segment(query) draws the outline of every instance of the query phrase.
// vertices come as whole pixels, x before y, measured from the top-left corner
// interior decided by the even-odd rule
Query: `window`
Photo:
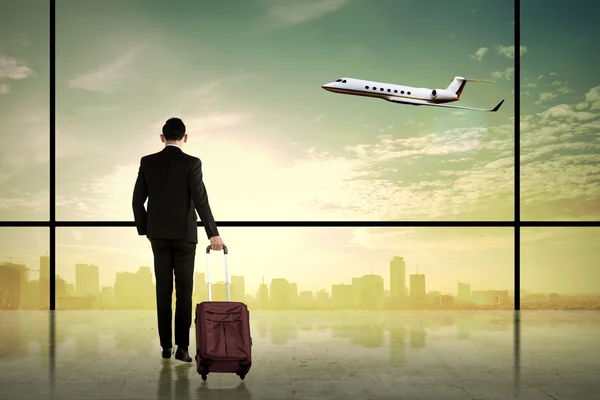
[[[26,67],[17,58],[14,64],[20,66],[9,72],[18,78],[3,79],[0,83],[3,93],[0,99],[11,107],[14,98],[9,98],[18,85],[12,81],[28,79],[35,71],[41,83],[34,91],[42,94],[39,101],[31,98],[31,102],[42,106],[48,112],[35,110],[35,117],[25,115],[22,121],[28,130],[22,142],[35,147],[33,158],[43,167],[34,175],[18,175],[27,172],[26,163],[6,151],[16,151],[14,147],[4,146],[0,148],[0,257],[0,303],[0,307],[13,308],[37,307],[55,309],[58,303],[64,308],[64,299],[73,289],[71,285],[77,272],[72,255],[65,248],[77,248],[74,240],[88,236],[89,247],[95,247],[98,252],[103,248],[101,240],[116,240],[118,230],[132,230],[133,225],[130,207],[130,194],[137,170],[137,165],[125,167],[105,154],[126,153],[130,151],[117,150],[105,142],[100,143],[92,140],[82,141],[91,137],[107,137],[106,132],[116,132],[132,114],[140,110],[139,103],[123,101],[117,104],[96,104],[91,108],[79,100],[86,95],[90,98],[115,98],[122,94],[114,81],[94,72],[99,67],[92,62],[85,64],[86,56],[78,46],[57,46],[66,50],[56,53],[56,65],[47,69],[50,38],[75,38],[80,36],[74,29],[95,28],[95,24],[81,22],[95,20],[88,15],[84,18],[61,19],[59,23],[50,25],[61,35],[34,36],[35,30],[26,40],[32,44],[27,51],[31,51],[31,65]],[[563,252],[555,244],[559,240],[577,245],[577,252],[584,254],[587,260],[597,260],[600,256],[593,252],[593,245],[599,241],[600,225],[596,211],[597,198],[577,198],[576,204],[571,201],[574,195],[570,185],[552,187],[554,192],[560,192],[561,197],[554,199],[551,204],[539,188],[545,187],[544,178],[539,176],[548,164],[537,160],[521,165],[521,159],[508,156],[515,142],[521,145],[520,149],[530,154],[539,148],[539,143],[534,140],[537,133],[552,124],[556,124],[555,120],[542,120],[530,112],[527,126],[521,131],[520,109],[510,125],[500,133],[505,135],[502,163],[506,168],[493,185],[504,187],[501,195],[494,197],[501,205],[483,220],[480,211],[445,220],[435,219],[428,210],[435,204],[447,205],[452,210],[460,208],[455,204],[447,204],[457,190],[468,191],[470,187],[481,182],[488,172],[475,174],[467,178],[461,177],[461,186],[449,186],[440,191],[452,193],[448,199],[441,199],[437,196],[418,197],[412,205],[416,217],[409,221],[398,216],[382,217],[365,222],[362,217],[370,202],[372,207],[389,208],[380,206],[395,196],[389,196],[389,187],[380,184],[379,178],[370,181],[363,176],[361,168],[365,168],[365,160],[371,160],[361,154],[350,162],[339,163],[337,158],[326,158],[327,151],[301,160],[307,162],[297,169],[293,163],[286,164],[287,169],[273,176],[279,180],[268,180],[262,188],[270,190],[276,200],[266,205],[260,202],[265,198],[252,197],[256,188],[244,187],[244,194],[249,196],[254,207],[239,207],[239,202],[235,201],[235,192],[227,191],[231,184],[231,178],[223,179],[228,185],[217,186],[214,182],[220,179],[216,171],[223,171],[215,165],[217,158],[210,150],[205,153],[206,163],[205,179],[208,183],[214,213],[223,232],[232,232],[232,242],[238,242],[243,247],[243,237],[252,236],[252,229],[270,229],[285,242],[284,237],[294,230],[300,235],[313,229],[308,236],[315,235],[321,239],[320,243],[327,243],[326,235],[340,235],[355,238],[357,243],[370,243],[384,239],[392,232],[406,230],[431,229],[431,234],[432,238],[423,242],[435,243],[437,239],[444,240],[443,236],[452,232],[480,229],[483,235],[499,235],[503,248],[491,246],[491,252],[486,259],[495,260],[500,257],[506,260],[512,257],[515,261],[512,272],[515,276],[514,287],[514,308],[521,309],[521,297],[526,305],[535,308],[541,299],[526,292],[530,285],[533,291],[549,291],[555,289],[539,286],[539,275],[548,273],[533,265],[540,260],[560,277],[572,256]],[[560,184],[566,177],[574,174],[578,179],[571,182],[586,182],[586,193],[591,192],[596,182],[589,178],[587,168],[578,173],[580,158],[574,159],[572,154],[567,154],[564,162],[556,165],[574,165],[566,171],[557,169],[552,171],[552,181]],[[320,181],[320,186],[313,193],[306,187],[301,187],[291,178],[291,184],[284,184],[288,177],[296,177],[297,171],[309,171],[316,176],[325,175],[332,161],[336,166],[329,180]],[[434,149],[439,164],[452,161],[453,165],[446,170],[449,176],[457,175],[455,165],[465,162],[466,156],[453,158],[444,152],[457,146],[450,142],[446,145],[435,142],[443,147]],[[243,121],[243,115],[225,115],[222,120],[215,121],[215,116],[210,113],[206,116],[215,130],[237,131],[239,127],[231,128],[232,121]],[[339,206],[357,213],[354,217],[337,218],[337,214],[329,212],[332,193],[339,193],[344,197]],[[523,70],[519,51],[513,57],[515,71],[523,72],[521,78],[533,87],[541,73]],[[589,290],[600,290],[593,285],[594,279],[587,263],[578,271],[577,284]],[[26,287],[25,291],[33,290],[17,303],[18,294],[11,288],[14,282],[21,281],[25,275],[30,282],[37,281]],[[388,138],[359,150],[369,155],[378,156],[388,148]],[[48,17],[56,21],[56,15],[45,16],[38,13],[28,13],[26,9],[21,9],[21,15],[35,14],[31,21],[20,25],[41,26],[47,23]],[[579,125],[583,133],[576,139],[581,148],[585,148],[585,137],[595,137],[596,124]],[[414,186],[445,185],[442,178],[425,181],[412,177],[406,181],[415,182]],[[256,177],[256,171],[244,175],[247,171],[236,169],[233,176],[243,184]],[[81,274],[91,277],[95,287],[96,269],[92,261],[79,269]],[[556,293],[551,292],[553,304],[573,304],[559,293],[564,286],[557,285]],[[557,78],[547,82],[548,88],[552,85],[560,88],[559,93],[570,93],[573,89],[565,86],[564,80]],[[294,202],[291,206],[279,196],[288,191],[296,196],[303,195],[302,202]],[[250,139],[237,148],[227,161],[248,152],[248,146],[252,144]],[[0,116],[0,129],[6,129],[5,125],[14,116],[4,110]],[[136,58],[127,54],[116,54],[124,48],[115,45],[113,62],[125,56],[127,61]],[[30,197],[31,189],[27,180],[42,188],[43,195]],[[582,93],[581,109],[594,110],[592,102]],[[141,46],[136,55],[142,61],[153,54]],[[310,213],[318,199],[323,213],[313,218]],[[73,116],[86,114],[87,120],[79,125],[72,124]],[[71,13],[71,9],[58,2],[56,13]],[[146,139],[131,134],[133,146],[138,146]],[[104,163],[105,171],[97,172],[91,165]],[[20,252],[34,252],[37,256],[20,258]],[[58,120],[59,130],[56,121],[57,109],[68,117]],[[505,294],[495,293],[493,302],[506,298]],[[97,153],[95,159],[88,164],[81,163],[85,159]],[[413,197],[402,195],[397,204],[404,203]],[[7,28],[0,26],[1,37],[9,36]],[[224,142],[223,147],[230,151],[235,142]],[[260,165],[261,173],[270,171],[270,165]],[[390,89],[365,86],[365,88],[383,92]],[[118,104],[133,104],[130,109],[119,109]],[[45,87],[51,87],[59,93],[44,93]],[[81,66],[71,63],[69,57],[82,61]],[[250,138],[261,133],[258,129],[245,136]],[[96,37],[96,32],[90,30],[85,37],[90,38]],[[44,199],[45,187],[49,187],[49,200]],[[557,210],[561,211],[561,220],[553,219]],[[39,133],[47,130],[49,134],[46,141]],[[58,99],[56,104],[45,102],[50,97]],[[94,231],[104,233],[98,237],[87,233]],[[338,164],[342,168],[350,164],[349,169],[338,172]],[[287,214],[278,214],[281,207],[286,207]],[[588,88],[590,99],[597,89]],[[68,260],[58,268],[57,260]],[[378,265],[389,263],[389,260],[378,260]],[[544,79],[548,78],[553,71],[545,71]],[[67,91],[75,94],[65,101]],[[96,207],[99,198],[104,200],[101,207]],[[410,142],[404,148],[421,145]],[[560,239],[544,241],[550,235]],[[114,24],[124,24],[127,19],[123,18]],[[504,280],[511,274],[503,269]],[[477,239],[470,237],[464,241],[471,243]],[[30,250],[20,250],[25,242]],[[185,95],[193,96],[198,94],[192,90]],[[35,216],[24,211],[35,209]],[[404,90],[394,90],[394,93],[406,94]],[[50,179],[46,180],[47,172],[43,169],[48,167]],[[435,249],[428,248],[424,252],[435,253]],[[384,193],[374,200],[369,196]],[[86,51],[93,52],[94,45],[90,45]],[[346,79],[340,78],[335,82],[346,83]],[[99,96],[99,93],[111,93],[111,96]],[[256,147],[264,147],[260,138]],[[106,125],[112,120],[116,121],[114,126]],[[255,210],[263,208],[251,215],[249,209]],[[381,157],[388,164],[390,157]],[[354,202],[362,201],[360,209]],[[24,90],[35,87],[22,85]],[[491,161],[486,165],[499,166]],[[45,71],[52,71],[52,75],[45,75]],[[54,85],[46,85],[48,78]],[[179,108],[183,110],[186,106],[183,102]],[[74,147],[68,147],[63,143],[71,143]],[[9,197],[16,192],[20,197]],[[509,246],[510,239],[514,241],[514,246]],[[136,154],[134,164],[140,161]],[[386,115],[384,110],[377,118]],[[344,179],[347,177],[361,177],[354,179]],[[86,182],[84,186],[78,186],[80,182]],[[313,230],[317,227],[329,230]],[[239,252],[250,251],[247,247]],[[515,49],[521,45],[515,42]],[[113,65],[108,59],[106,65]],[[125,154],[130,160],[132,154]],[[149,96],[149,92],[143,92],[145,96]],[[85,132],[77,137],[77,132]],[[554,147],[545,150],[555,151]],[[174,35],[173,40],[181,38]],[[61,157],[57,164],[58,153]],[[151,118],[145,115],[141,119]],[[427,110],[422,115],[429,115]],[[53,251],[58,247],[59,253]],[[114,142],[115,136],[109,139]],[[32,81],[30,85],[38,85]],[[137,151],[139,147],[131,147]],[[102,43],[103,49],[108,48]],[[507,104],[504,109],[510,109]],[[382,156],[394,154],[391,152]],[[481,209],[486,209],[487,203]],[[199,234],[202,240],[202,230]],[[76,106],[81,108],[69,109]],[[146,90],[143,86],[139,90]],[[146,275],[147,270],[141,272]]]
[[[411,95],[411,92],[407,92],[408,95]]]

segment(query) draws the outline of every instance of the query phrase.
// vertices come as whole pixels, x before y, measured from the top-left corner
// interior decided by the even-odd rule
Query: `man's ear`
[[[184,134],[183,141],[185,144],[187,141],[188,135],[186,134]]]
[[[165,139],[164,135],[161,134],[160,136],[161,142],[165,143]]]

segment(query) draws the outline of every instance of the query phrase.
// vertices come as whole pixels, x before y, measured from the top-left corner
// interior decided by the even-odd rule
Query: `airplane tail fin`
[[[455,77],[447,88],[446,90],[456,94],[458,99],[460,96],[466,84],[466,82],[475,82],[492,83],[494,82],[489,80],[471,79],[467,79],[463,77]]]

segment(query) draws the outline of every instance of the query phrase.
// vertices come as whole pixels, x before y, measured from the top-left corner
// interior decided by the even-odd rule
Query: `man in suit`
[[[187,140],[186,127],[179,118],[171,118],[164,124],[160,138],[166,147],[161,151],[142,158],[133,193],[133,212],[138,234],[147,236],[151,244],[154,256],[158,326],[163,358],[168,359],[173,354],[172,335],[172,308],[173,274],[175,278],[176,299],[175,322],[175,343],[178,347],[174,358],[186,362],[192,361],[188,351],[190,330],[192,318],[192,299],[195,253],[198,240],[196,210],[204,226],[212,250],[223,250],[224,243],[220,237],[209,205],[207,193],[202,177],[202,162],[197,158],[186,154],[180,149]],[[143,206],[148,198],[148,210]]]

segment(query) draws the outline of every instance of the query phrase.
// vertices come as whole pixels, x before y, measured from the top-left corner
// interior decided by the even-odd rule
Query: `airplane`
[[[504,99],[492,109],[485,109],[459,106],[446,104],[460,100],[460,96],[467,82],[480,82],[493,83],[492,81],[486,80],[467,79],[463,77],[454,77],[449,86],[445,89],[438,89],[418,88],[386,83],[377,82],[351,78],[341,78],[321,86],[325,90],[335,93],[380,98],[395,103],[412,105],[417,106],[429,106],[444,107],[479,111],[496,112],[500,108],[504,101]]]

